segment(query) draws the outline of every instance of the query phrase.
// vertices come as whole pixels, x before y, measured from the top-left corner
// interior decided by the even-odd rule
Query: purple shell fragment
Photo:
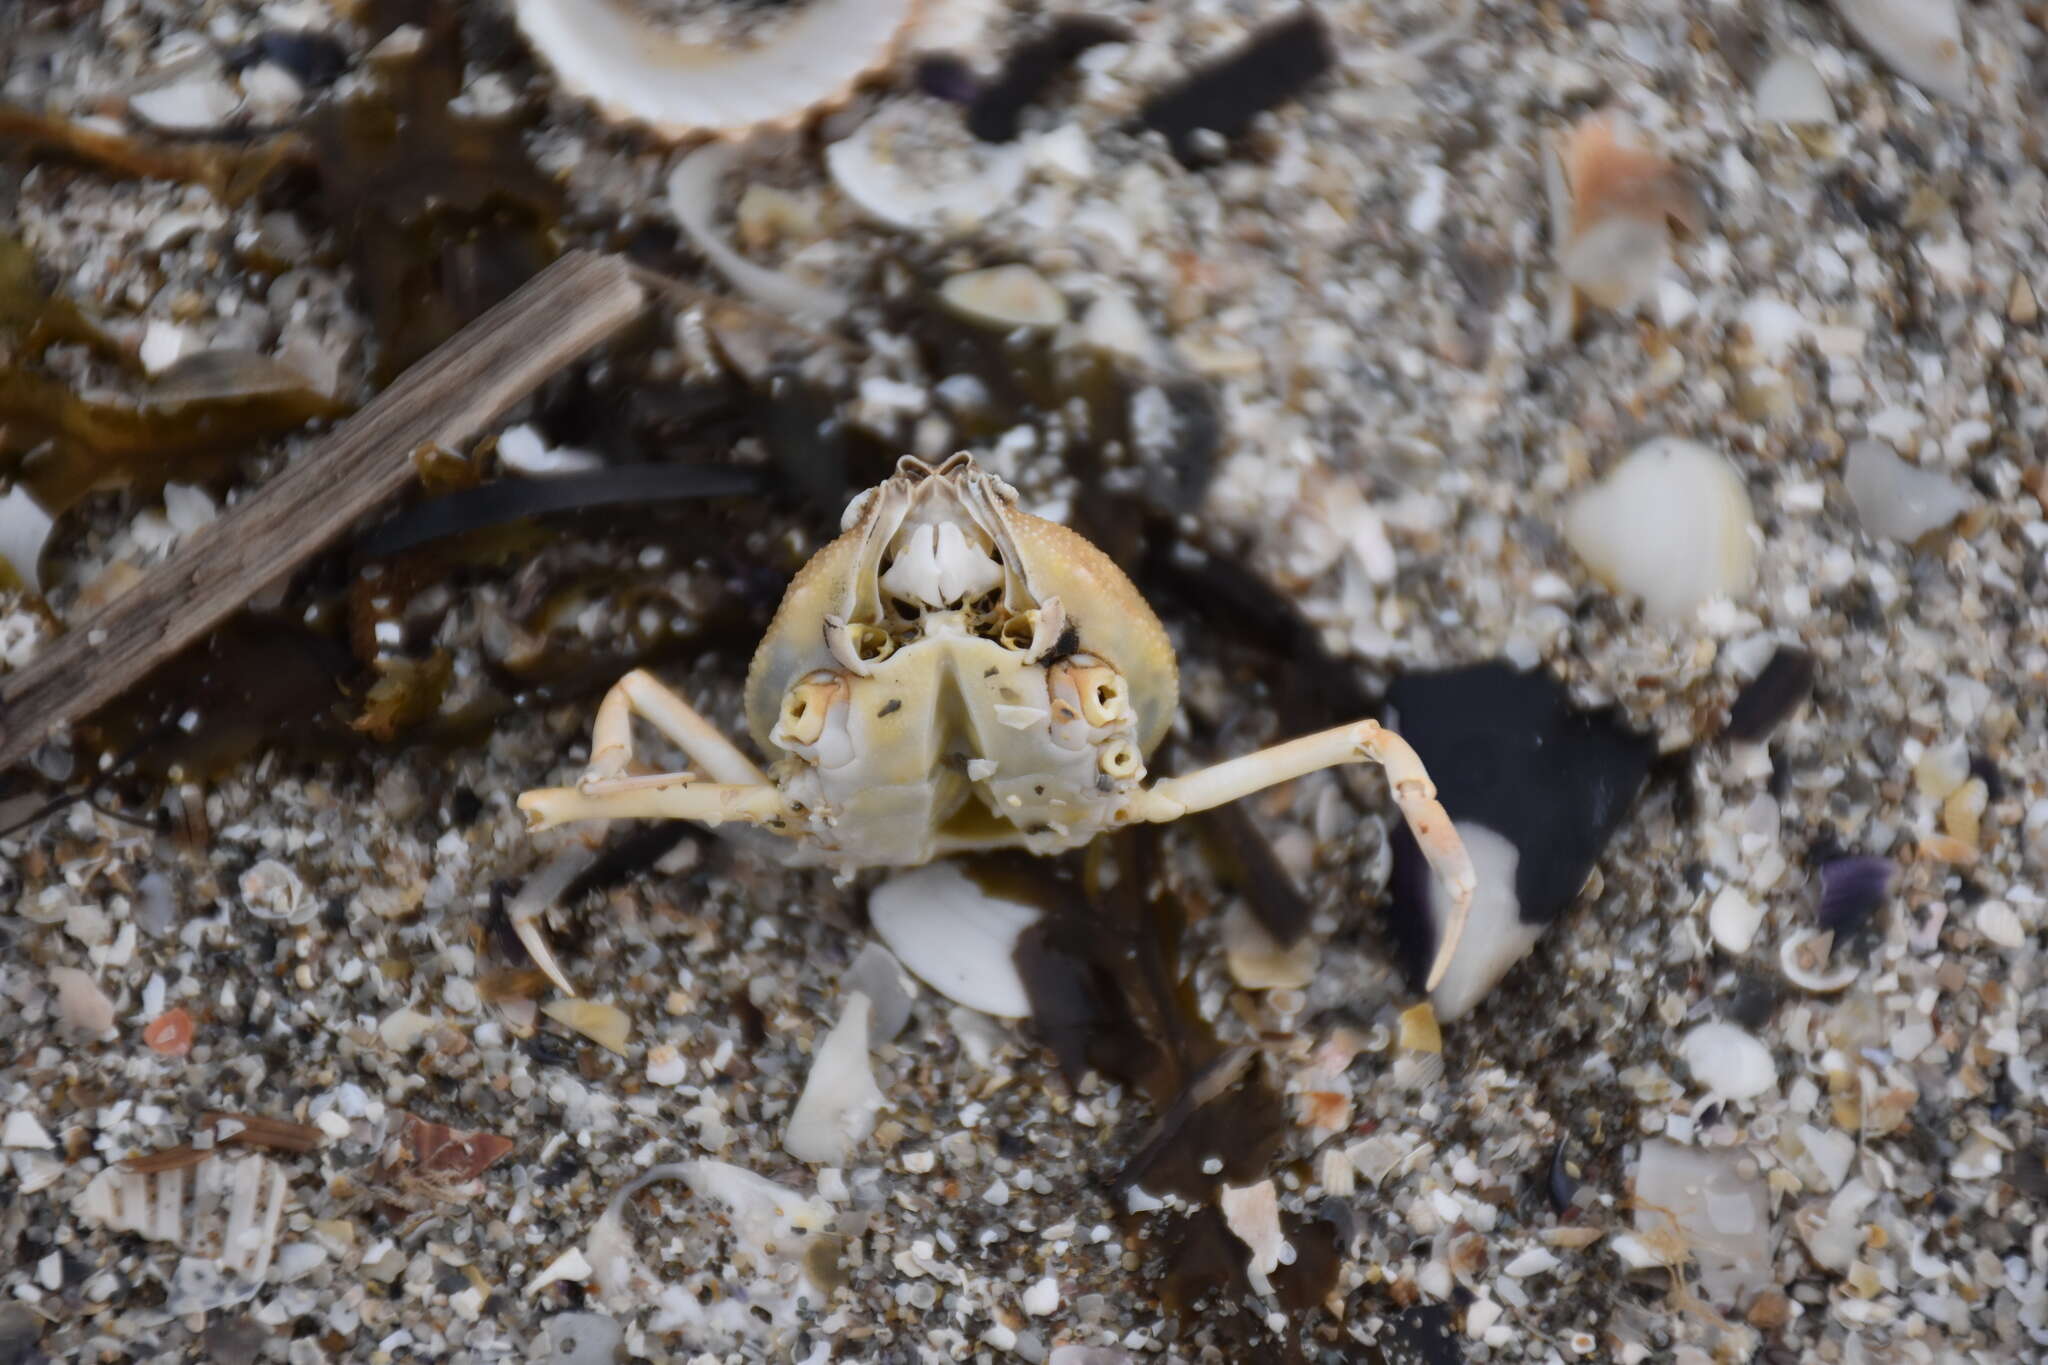
[[[1854,855],[1831,860],[1820,867],[1820,893],[1817,920],[1819,927],[1839,935],[1852,932],[1861,926],[1882,903],[1892,887],[1896,876],[1896,865],[1888,858],[1871,855]]]

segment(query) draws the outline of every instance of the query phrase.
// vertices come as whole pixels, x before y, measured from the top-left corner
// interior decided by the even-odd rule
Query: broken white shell
[[[953,863],[938,863],[893,876],[876,887],[869,897],[869,913],[876,933],[913,975],[958,1004],[998,1017],[1021,1018],[1031,1013],[1029,997],[1013,958],[1020,936],[1040,919],[1036,907],[990,894]]]
[[[1736,597],[1748,588],[1753,574],[1753,511],[1741,475],[1718,452],[1693,441],[1664,437],[1640,445],[1601,482],[1575,496],[1564,516],[1564,535],[1568,544],[1600,578],[1619,590],[1641,597],[1653,617],[1680,618],[1715,596]]]
[[[1801,988],[1817,994],[1838,993],[1854,983],[1860,974],[1860,966],[1846,961],[1829,968],[1829,956],[1833,941],[1832,932],[1818,929],[1807,929],[1793,935],[1782,944],[1780,952],[1781,969],[1786,977]]]
[[[1030,157],[1027,142],[983,143],[973,140],[955,119],[940,122],[928,102],[905,100],[884,108],[851,136],[829,146],[824,157],[834,183],[863,213],[889,226],[912,231],[967,230],[1012,201],[1024,183]],[[957,145],[932,145],[939,128],[959,129]]]
[[[753,263],[737,253],[712,226],[712,211],[721,181],[732,164],[736,152],[731,144],[713,142],[683,157],[672,172],[667,183],[668,204],[679,225],[715,269],[741,290],[772,311],[794,318],[824,322],[840,317],[849,309],[849,300],[837,291],[805,284],[781,272]]]
[[[733,1279],[728,1293],[696,1324],[716,1334],[757,1330],[756,1309],[778,1324],[794,1320],[797,1298],[790,1290],[809,1237],[829,1224],[833,1209],[822,1200],[806,1197],[743,1168],[709,1158],[657,1165],[619,1189],[590,1231],[585,1244],[592,1282],[607,1305],[642,1305],[664,1295],[665,1283],[637,1253],[622,1212],[632,1196],[653,1182],[681,1179],[698,1195],[722,1204],[739,1254],[722,1271]]]
[[[115,1028],[115,1006],[90,974],[77,968],[58,966],[50,969],[49,975],[56,988],[58,1013],[68,1027],[93,1038],[102,1038]]]
[[[819,0],[755,47],[745,48],[683,43],[616,0],[514,0],[514,17],[529,43],[567,89],[592,100],[609,119],[644,123],[664,137],[676,139],[695,133],[728,134],[795,123],[815,111],[843,100],[863,78],[890,62],[917,7],[916,0]]]
[[[880,943],[865,944],[840,979],[840,987],[850,998],[855,992],[866,996],[871,1006],[870,1033],[874,1042],[889,1042],[899,1035],[911,1016],[915,992],[914,984],[895,956]]]
[[[1221,1187],[1218,1203],[1228,1228],[1252,1252],[1248,1268],[1254,1275],[1269,1276],[1281,1265],[1294,1259],[1292,1249],[1284,1237],[1279,1217],[1276,1187],[1270,1178],[1248,1186],[1236,1187],[1226,1184]]]
[[[1679,1048],[1693,1076],[1706,1090],[1719,1097],[1737,1100],[1753,1099],[1776,1086],[1778,1069],[1768,1047],[1735,1024],[1712,1021],[1698,1025],[1686,1035]]]
[[[872,1131],[883,1096],[872,1075],[868,1050],[870,1004],[866,996],[856,991],[848,997],[843,1014],[816,1049],[806,1083],[785,1128],[783,1148],[802,1162],[843,1167],[850,1155]]]
[[[1758,80],[1754,94],[1757,117],[1763,121],[1799,125],[1827,125],[1836,122],[1835,107],[1819,71],[1804,56],[1788,52],[1779,56],[1767,67]]]
[[[1929,94],[1960,100],[1967,95],[1971,78],[1956,0],[1834,0],[1834,7],[1857,37],[1890,67]]]
[[[1752,944],[1763,919],[1763,909],[1735,885],[1723,887],[1711,904],[1708,913],[1708,928],[1715,943],[1729,953],[1739,955],[1745,953]]]
[[[1770,1195],[1757,1161],[1742,1149],[1707,1151],[1656,1138],[1644,1143],[1634,1182],[1636,1233],[1656,1251],[1655,1263],[1670,1264],[1688,1255],[1697,1263],[1702,1293],[1717,1304],[1734,1304],[1772,1282]],[[1674,1249],[1679,1257],[1663,1254]]]
[[[21,581],[37,592],[41,592],[40,561],[55,521],[24,488],[17,486],[0,493],[0,557]]]
[[[216,129],[235,114],[243,101],[217,70],[199,70],[131,96],[128,101],[129,111],[155,127],[171,131],[192,132]]]
[[[1456,950],[1430,1000],[1437,1020],[1447,1022],[1463,1017],[1532,949],[1547,925],[1522,920],[1515,882],[1521,854],[1510,840],[1489,828],[1469,820],[1453,823],[1474,867],[1477,885]],[[1441,941],[1451,897],[1441,879],[1432,870],[1427,905],[1432,922],[1433,941]]]
[[[1945,475],[1907,463],[1888,447],[1878,441],[1864,440],[1851,444],[1845,462],[1844,483],[1864,529],[1877,536],[1908,543],[1949,524],[1971,506],[1971,495]]]

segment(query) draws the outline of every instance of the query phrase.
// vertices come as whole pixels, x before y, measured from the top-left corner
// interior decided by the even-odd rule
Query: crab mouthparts
[[[880,586],[890,596],[925,609],[938,610],[963,605],[1003,586],[1002,566],[985,550],[969,541],[955,522],[942,521],[906,526],[896,539],[893,563],[880,577]]]

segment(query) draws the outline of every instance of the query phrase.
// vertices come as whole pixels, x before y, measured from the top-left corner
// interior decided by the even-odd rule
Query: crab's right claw
[[[506,907],[514,934],[536,965],[560,991],[572,997],[578,994],[552,952],[541,923],[541,916],[596,859],[598,850],[583,846],[574,846],[563,850],[526,881]]]

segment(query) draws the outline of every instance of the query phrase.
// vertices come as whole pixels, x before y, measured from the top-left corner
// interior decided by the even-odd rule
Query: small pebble
[[[1027,1288],[1021,1296],[1021,1305],[1026,1313],[1040,1317],[1050,1315],[1058,1309],[1061,1299],[1058,1282],[1052,1277],[1048,1276],[1040,1279]]]
[[[968,272],[946,279],[939,292],[944,302],[968,320],[1002,330],[1057,327],[1068,319],[1068,306],[1063,296],[1038,273],[1024,265],[1006,265]]]

